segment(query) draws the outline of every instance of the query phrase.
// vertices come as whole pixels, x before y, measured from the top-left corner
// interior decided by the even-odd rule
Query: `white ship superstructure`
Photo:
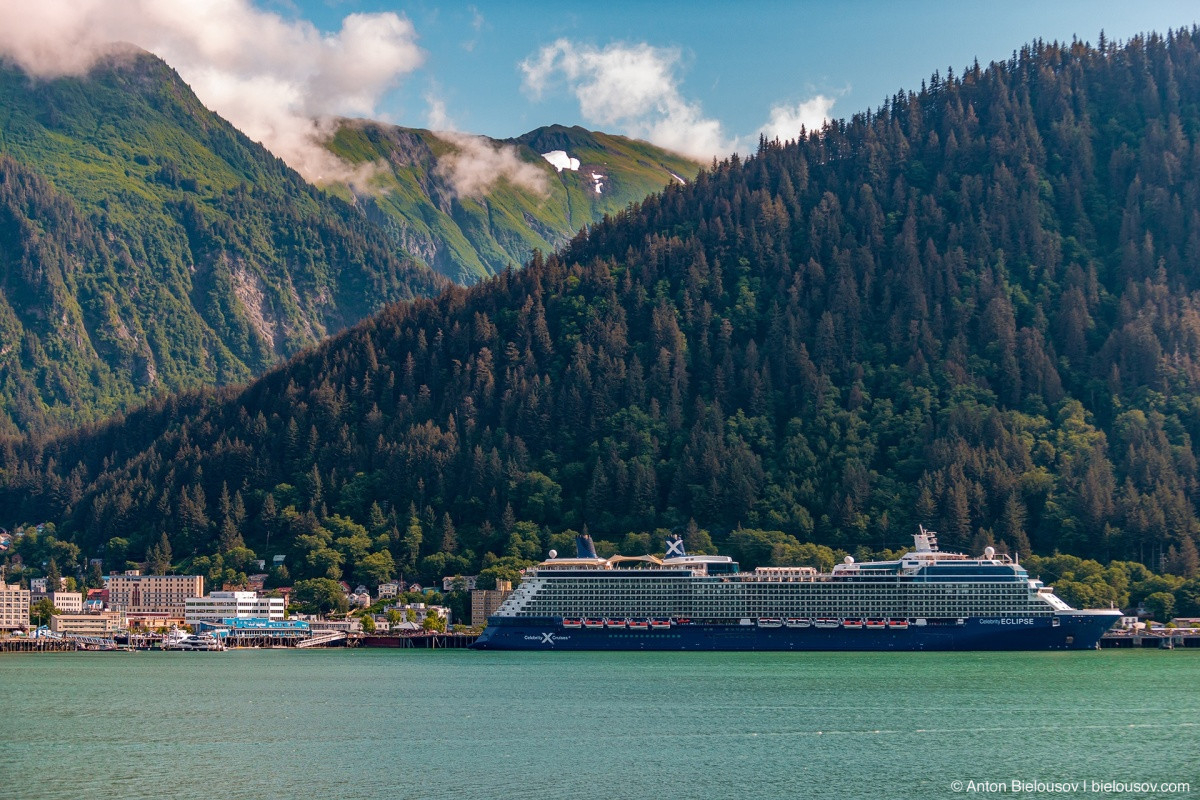
[[[761,567],[746,573],[728,556],[687,555],[678,536],[669,539],[666,556],[597,557],[589,538],[581,537],[576,558],[552,557],[527,571],[521,584],[490,619],[480,646],[512,646],[510,633],[528,627],[540,638],[558,631],[589,631],[597,636],[576,637],[576,645],[603,649],[636,642],[643,647],[657,640],[628,634],[643,631],[669,634],[684,647],[735,649],[730,639],[746,639],[746,628],[778,635],[756,636],[742,644],[773,649],[951,649],[955,646],[1020,648],[1020,641],[1009,634],[1020,629],[1038,633],[1028,640],[1037,647],[1094,646],[1100,634],[1120,616],[1117,610],[1076,612],[1013,560],[989,547],[978,557],[939,551],[934,533],[920,529],[913,548],[899,559],[858,564],[850,557],[826,574],[809,567]],[[862,631],[878,637],[845,639],[845,631]]]

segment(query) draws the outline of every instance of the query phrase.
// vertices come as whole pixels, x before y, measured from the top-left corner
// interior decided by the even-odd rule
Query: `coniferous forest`
[[[1196,582],[1200,419],[1200,29],[1094,45],[1034,42],[1003,62],[935,75],[917,91],[897,93],[879,108],[723,162],[580,233],[568,246],[476,286],[395,305],[242,388],[187,392],[73,432],[6,438],[0,445],[0,504],[11,518],[55,523],[34,545],[87,556],[187,566],[219,578],[244,569],[250,554],[288,556],[274,580],[438,576],[521,564],[586,528],[604,547],[660,551],[659,529],[684,532],[693,549],[717,548],[753,564],[832,560],[833,550],[903,548],[919,522],[939,530],[943,546],[1135,562]],[[1095,570],[1072,561],[1081,584]]]

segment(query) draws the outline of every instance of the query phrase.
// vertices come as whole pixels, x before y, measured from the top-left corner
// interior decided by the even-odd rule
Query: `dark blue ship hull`
[[[559,618],[493,617],[473,647],[480,649],[530,650],[564,650],[799,651],[906,651],[1075,650],[1097,648],[1101,636],[1120,618],[1120,612],[1061,612],[1053,618],[975,618],[941,624],[911,625],[907,630],[883,630],[835,628],[765,628],[754,625],[700,624],[672,624],[669,630],[636,631],[618,628],[564,628]]]

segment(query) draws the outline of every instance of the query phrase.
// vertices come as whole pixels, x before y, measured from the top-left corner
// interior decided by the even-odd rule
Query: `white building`
[[[101,637],[110,637],[115,633],[126,630],[126,623],[123,613],[118,611],[109,611],[95,614],[76,613],[51,616],[50,625],[51,631],[57,633]]]
[[[431,612],[445,621],[449,627],[451,619],[451,611],[447,606],[429,605],[418,602],[417,603],[395,604],[390,604],[384,607],[385,619],[387,611],[396,610],[401,614],[402,621],[407,620],[410,610],[416,622],[419,626]]]
[[[247,619],[252,618],[274,620],[284,620],[285,602],[283,598],[259,597],[256,592],[234,591],[218,591],[202,597],[190,597],[185,599],[185,623],[190,626],[200,622],[219,623],[222,619],[236,618]]]
[[[55,607],[65,614],[75,614],[82,613],[83,609],[83,594],[79,592],[69,592],[60,591],[56,592],[50,592],[47,596],[52,602]]]
[[[0,630],[28,629],[30,623],[30,590],[22,589],[19,585],[0,582]]]
[[[458,588],[464,591],[472,591],[476,590],[477,586],[478,575],[474,575],[466,576],[458,575],[456,576],[447,576],[442,579],[443,592],[450,592]]]

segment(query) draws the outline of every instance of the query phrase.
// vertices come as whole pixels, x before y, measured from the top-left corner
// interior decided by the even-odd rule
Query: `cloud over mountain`
[[[600,48],[562,38],[544,47],[521,63],[525,87],[536,98],[561,81],[578,99],[582,116],[591,124],[618,129],[630,136],[640,138],[687,155],[704,158],[728,153],[737,144],[725,136],[720,121],[705,116],[699,103],[687,99],[681,92],[677,73],[682,57],[679,49],[656,47],[644,42],[633,44],[618,42]]]
[[[34,76],[46,78],[87,73],[96,60],[119,50],[127,42],[155,53],[174,67],[202,101],[252,138],[259,141],[311,180],[354,180],[357,172],[331,155],[319,144],[338,115],[373,115],[382,96],[402,78],[420,66],[424,57],[411,21],[393,12],[347,15],[338,33],[323,33],[308,21],[295,21],[254,7],[248,0],[212,0],[203,4],[181,0],[44,0],[36,4],[0,4],[0,56],[10,59]]]
[[[435,136],[454,146],[454,150],[439,158],[436,172],[450,183],[460,196],[478,197],[486,194],[495,183],[502,179],[539,195],[544,195],[548,191],[545,176],[539,168],[521,159],[519,152],[515,146],[497,143],[485,137],[450,131],[436,131]]]
[[[810,132],[819,128],[828,118],[835,102],[834,98],[824,95],[817,95],[812,98],[794,105],[786,104],[777,104],[771,107],[769,121],[760,128],[760,132],[770,140],[777,139],[784,141],[796,139],[802,127]]]

